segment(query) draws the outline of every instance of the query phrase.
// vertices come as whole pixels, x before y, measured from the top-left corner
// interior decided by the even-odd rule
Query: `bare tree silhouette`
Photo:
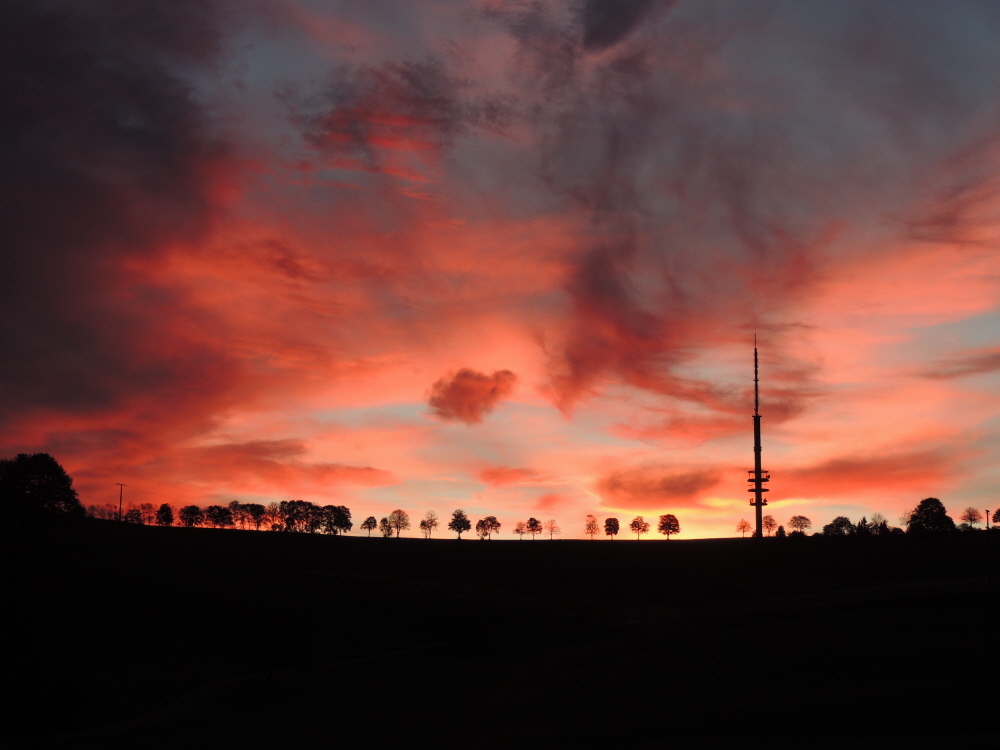
[[[438,514],[432,510],[428,510],[424,518],[420,523],[420,528],[425,534],[426,538],[431,538],[434,531],[438,528],[439,524]]]
[[[963,511],[959,520],[972,526],[983,521],[983,514],[979,509],[970,506]]]
[[[739,523],[737,524],[736,531],[740,533],[745,539],[745,533],[752,530],[752,527],[750,523],[744,519],[741,519]]]
[[[592,541],[595,534],[599,533],[599,526],[597,518],[591,514],[586,515],[585,529],[585,533],[590,535]]]
[[[396,509],[391,512],[388,517],[389,522],[395,532],[396,538],[398,538],[402,530],[406,530],[410,528],[410,522],[408,513],[404,510],[400,509]]]
[[[551,519],[546,521],[543,526],[546,533],[550,533],[550,541],[556,533],[561,533],[561,530],[557,523],[555,519]]]
[[[795,531],[804,534],[806,529],[811,528],[812,524],[810,519],[801,515],[795,515],[789,520],[788,525]]]
[[[523,535],[527,532],[527,524],[523,521],[518,521],[515,525],[513,533],[519,534],[519,539],[523,539]]]
[[[765,531],[767,536],[770,536],[772,532],[776,529],[778,525],[776,521],[772,515],[764,515],[761,522],[762,526]]]

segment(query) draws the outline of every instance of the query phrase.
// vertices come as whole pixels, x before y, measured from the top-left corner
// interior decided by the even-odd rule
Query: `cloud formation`
[[[723,475],[718,469],[679,470],[675,467],[646,466],[615,471],[599,479],[595,487],[603,499],[606,507],[645,510],[691,505],[706,491],[718,485]]]
[[[484,416],[492,411],[500,401],[511,393],[517,381],[517,376],[509,370],[499,370],[490,375],[467,368],[463,368],[440,379],[433,384],[428,399],[428,403],[434,414],[444,421],[458,421],[471,425],[481,423]]]
[[[208,494],[321,495],[329,488],[377,510],[476,496],[503,506],[525,501],[525,486],[558,485],[567,514],[596,486],[609,507],[656,508],[679,503],[692,518],[746,489],[735,467],[749,461],[750,342],[760,334],[765,441],[778,495],[817,504],[879,486],[894,503],[941,482],[971,503],[989,482],[998,408],[981,375],[996,372],[1000,219],[996,210],[1000,8],[983,2],[956,13],[946,4],[576,0],[482,0],[461,6],[437,0],[339,5],[186,0],[170,3],[55,0],[7,3],[1,8],[0,216],[5,232],[0,297],[0,419],[4,452],[51,451],[71,470],[82,493],[100,497],[120,482],[196,502]],[[449,423],[478,424],[510,394],[517,380],[519,407],[457,441]],[[490,374],[465,368],[425,385],[460,362],[481,362],[484,350],[511,369]]]

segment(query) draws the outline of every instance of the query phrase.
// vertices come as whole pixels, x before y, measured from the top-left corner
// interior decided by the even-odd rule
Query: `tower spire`
[[[761,434],[759,406],[759,368],[756,332],[754,338],[754,412],[753,416],[754,436],[754,469],[749,471],[748,481],[752,485],[748,491],[754,493],[754,498],[750,503],[755,509],[755,537],[762,538],[762,507],[768,503],[762,494],[769,491],[763,485],[770,480],[769,473],[761,469]]]

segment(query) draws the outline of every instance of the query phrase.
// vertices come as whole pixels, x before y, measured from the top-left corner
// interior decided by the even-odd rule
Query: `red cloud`
[[[546,512],[555,510],[562,506],[569,498],[565,495],[558,493],[548,493],[538,498],[534,504],[534,508],[539,511],[544,511]]]
[[[192,480],[212,483],[221,482],[232,488],[265,486],[280,491],[293,487],[300,488],[308,487],[317,488],[347,483],[374,486],[393,484],[396,480],[390,472],[370,467],[361,467],[330,463],[306,463],[299,458],[306,453],[305,447],[297,440],[262,440],[243,443],[234,443],[191,449],[184,458],[182,471]]]
[[[661,467],[639,467],[615,472],[599,480],[597,486],[598,491],[607,504],[617,507],[627,507],[631,509],[657,509],[667,505],[688,504],[704,491],[713,487],[720,481],[721,471],[714,469],[679,472]]]
[[[479,474],[479,478],[484,482],[492,486],[505,486],[526,483],[531,483],[541,479],[541,475],[533,469],[502,466],[497,466],[491,468],[482,470]]]
[[[491,412],[498,402],[512,391],[518,377],[510,370],[501,370],[488,375],[463,367],[457,373],[440,379],[432,385],[429,403],[437,416],[446,421],[461,421],[471,425],[481,422],[485,414]]]
[[[843,457],[829,460],[816,465],[782,472],[774,476],[772,492],[780,492],[782,497],[823,497],[847,495],[874,489],[909,489],[932,494],[934,487],[949,479],[954,473],[955,467],[946,457],[934,451],[922,451],[875,457]]]

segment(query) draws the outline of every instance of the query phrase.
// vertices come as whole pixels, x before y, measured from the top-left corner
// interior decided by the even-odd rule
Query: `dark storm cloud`
[[[148,286],[121,267],[123,259],[148,260],[169,243],[188,241],[202,234],[211,218],[217,175],[227,163],[226,147],[208,134],[202,111],[177,68],[209,64],[218,51],[219,37],[213,3],[185,0],[178,2],[4,2],[0,22],[0,101],[0,224],[5,228],[0,296],[3,355],[0,376],[5,410],[15,406],[23,417],[34,407],[81,412],[118,406],[131,395],[158,388],[165,399],[217,391],[214,383],[233,374],[225,358],[179,339],[162,325],[172,306],[171,295]]]
[[[412,152],[431,155],[451,144],[454,138],[475,128],[498,131],[503,128],[510,114],[509,101],[477,93],[473,82],[452,75],[439,60],[431,57],[425,60],[343,68],[332,76],[332,81],[321,94],[307,97],[293,97],[294,118],[304,129],[304,137],[309,144],[339,159],[338,166],[359,166],[378,171],[385,166],[385,156],[391,152]]]
[[[518,83],[541,142],[539,168],[547,188],[589,216],[567,285],[575,318],[560,352],[551,347],[554,395],[563,409],[614,380],[727,410],[734,402],[708,385],[684,381],[678,369],[701,350],[748,338],[751,328],[777,322],[822,279],[830,247],[843,235],[848,217],[859,225],[884,223],[897,207],[905,214],[918,198],[918,188],[900,191],[901,180],[915,186],[934,181],[950,158],[998,131],[989,81],[1000,85],[1000,69],[988,39],[999,28],[997,7],[978,3],[958,18],[947,4],[717,3],[680,4],[659,15],[649,3],[577,3],[578,15],[557,13],[554,6],[509,2],[491,6],[521,47]],[[950,228],[971,193],[981,205],[993,188],[973,179],[955,201],[912,230],[933,234]],[[813,386],[806,381],[782,394],[786,413],[799,413]],[[800,370],[803,364],[786,359],[774,370]],[[786,345],[778,331],[767,342],[773,351]],[[573,43],[582,21],[587,45]],[[587,57],[587,47],[604,49],[602,56]]]
[[[581,12],[583,27],[583,45],[589,51],[599,51],[612,46],[627,36],[650,12],[654,6],[662,4],[655,0],[585,0]]]
[[[489,375],[466,368],[462,368],[457,372],[440,379],[433,384],[428,402],[435,414],[444,421],[459,421],[470,425],[482,422],[484,416],[495,408],[499,401],[511,393],[517,381],[517,376],[509,370],[501,370]]]

